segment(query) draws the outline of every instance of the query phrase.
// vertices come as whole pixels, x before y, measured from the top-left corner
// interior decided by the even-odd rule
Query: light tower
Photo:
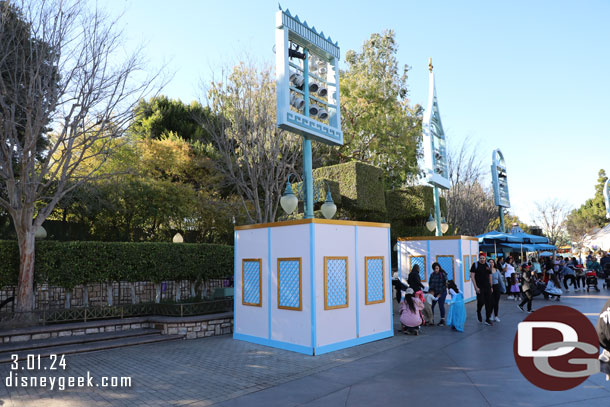
[[[447,159],[446,139],[442,126],[439,110],[435,87],[435,80],[431,58],[429,59],[429,90],[428,105],[422,122],[423,134],[424,162],[426,174],[426,180],[434,189],[434,200],[436,231],[436,236],[442,236],[441,212],[440,208],[439,189],[449,189],[450,183]]]

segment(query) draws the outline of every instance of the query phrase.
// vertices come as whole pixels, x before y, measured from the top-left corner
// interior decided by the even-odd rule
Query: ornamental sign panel
[[[276,71],[277,93],[277,125],[281,128],[330,145],[343,145],[343,134],[341,130],[341,123],[339,95],[339,76],[338,63],[340,56],[340,50],[338,44],[305,22],[301,22],[297,16],[292,16],[288,10],[284,11],[280,9],[276,14]]]
[[[510,208],[509,190],[508,190],[506,166],[504,158],[500,150],[496,148],[492,155],[492,162],[491,171],[495,205],[501,207]]]
[[[429,66],[430,73],[429,78],[429,88],[428,105],[424,115],[422,124],[424,159],[424,165],[426,173],[426,179],[429,184],[444,189],[449,189],[450,187],[446,144],[446,140],[441,121],[435,87],[435,81],[431,60]]]

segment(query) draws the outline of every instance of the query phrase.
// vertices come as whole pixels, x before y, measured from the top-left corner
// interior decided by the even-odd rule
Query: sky
[[[610,170],[608,118],[610,111],[610,0],[564,1],[414,1],[281,1],[281,6],[339,42],[342,59],[347,50],[359,50],[372,33],[390,29],[396,32],[399,63],[410,66],[408,84],[411,103],[426,106],[428,94],[428,57],[433,59],[440,113],[450,148],[458,149],[466,141],[475,146],[485,168],[490,168],[492,151],[499,147],[506,160],[512,212],[528,223],[534,224],[536,203],[558,198],[574,209],[593,197],[599,169]],[[232,66],[246,55],[261,63],[274,64],[274,40],[276,1],[116,0],[97,0],[110,15],[122,15],[119,26],[123,26],[126,50],[143,43],[151,70],[163,66],[174,76],[161,93],[187,103],[200,98],[203,84],[208,83],[224,67]]]

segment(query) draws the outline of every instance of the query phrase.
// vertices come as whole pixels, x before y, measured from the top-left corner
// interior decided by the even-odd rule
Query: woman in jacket
[[[433,290],[436,294],[438,296],[438,300],[433,302],[432,307],[433,316],[434,314],[434,308],[438,302],[441,319],[437,326],[445,326],[445,302],[447,295],[447,273],[441,268],[439,262],[432,263],[432,272],[429,278],[429,288]]]

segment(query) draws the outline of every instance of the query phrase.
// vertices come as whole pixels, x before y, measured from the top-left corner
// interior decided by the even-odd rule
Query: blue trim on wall
[[[432,262],[433,264],[431,257],[430,244],[430,240],[427,240],[427,259],[428,259],[427,263],[431,269],[430,269],[432,272]],[[431,273],[431,272],[427,275],[429,276]],[[429,282],[429,278],[428,276],[428,280]]]
[[[394,335],[393,312],[392,286],[391,284],[392,278],[391,254],[392,253],[391,238],[390,228],[388,228],[388,243],[389,247],[388,258],[388,281],[389,285],[388,294],[387,298],[389,299],[390,325],[390,332]],[[384,287],[384,291],[385,289],[387,287]],[[400,274],[400,269],[399,272]]]
[[[310,234],[310,280],[311,288],[310,286],[311,300],[311,344],[312,348],[315,347],[317,339],[317,334],[316,327],[317,329],[316,314],[316,305],[317,307],[316,298],[315,275],[315,224],[311,223],[309,226]]]
[[[271,298],[271,279],[272,281],[271,274],[271,228],[267,228],[268,234],[267,232],[268,238],[268,318],[267,323],[268,321],[268,337],[271,341],[271,334],[272,336],[271,329],[271,309],[272,305]]]
[[[269,346],[290,351],[296,352],[308,355],[313,355],[313,348],[306,346],[293,344],[285,342],[252,336],[238,333],[234,333],[234,339],[241,340],[261,345]]]
[[[462,287],[462,293],[464,290],[464,286],[466,283],[464,282],[466,270],[466,266],[464,263],[463,257],[462,252],[463,254],[462,245],[463,242],[460,238],[459,243],[459,264],[461,264],[460,271],[461,277],[460,275],[460,280],[459,280]],[[456,279],[454,274],[454,276],[454,282]]]
[[[359,337],[359,325],[360,327],[359,320],[359,308],[360,306],[359,299],[358,278],[359,280],[358,266],[359,262],[358,243],[358,226],[354,226],[355,236],[355,259],[354,264],[355,262],[355,290],[356,312],[356,337]]]
[[[238,280],[237,261],[237,255],[235,249],[234,252],[234,282],[240,281]],[[234,293],[234,302],[233,300],[234,305],[233,308],[234,308],[233,312],[234,320],[234,327],[238,326],[237,323],[237,311],[236,313],[237,307],[237,301],[235,300],[237,296],[235,292]],[[234,231],[234,248],[237,247],[237,231]],[[244,283],[242,280],[241,282],[242,286]],[[237,287],[233,287],[236,292],[235,288]]]
[[[366,343],[391,337],[394,335],[393,329],[391,330],[374,334],[358,338],[351,339],[344,341],[323,346],[319,347],[315,349],[315,354],[319,355],[350,347],[355,346]]]

